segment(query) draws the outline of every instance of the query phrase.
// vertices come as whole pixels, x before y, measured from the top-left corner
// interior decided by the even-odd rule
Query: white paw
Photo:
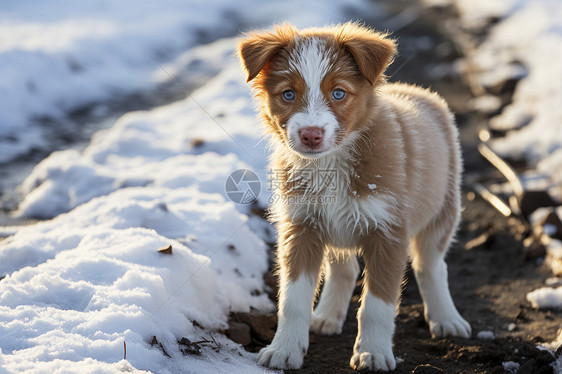
[[[341,334],[345,316],[341,315],[322,315],[313,313],[310,326],[310,331],[318,334],[327,335]]]
[[[280,346],[273,343],[259,351],[257,359],[258,364],[271,368],[282,369],[300,369],[302,366],[304,357],[306,354],[306,349],[298,344],[295,344],[291,346]]]
[[[429,326],[432,338],[439,338],[449,336],[457,336],[465,338],[469,338],[471,335],[471,327],[469,323],[457,313],[448,317],[437,320],[433,320],[430,318],[429,322]]]
[[[353,355],[350,361],[350,365],[352,369],[357,370],[375,370],[388,372],[396,369],[396,362],[391,350],[388,352],[376,352],[372,353],[366,352],[358,352]]]

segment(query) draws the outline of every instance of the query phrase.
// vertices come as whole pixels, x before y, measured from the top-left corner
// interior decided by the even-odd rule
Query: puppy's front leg
[[[374,237],[368,239],[363,248],[363,253],[365,264],[365,275],[361,303],[358,313],[358,333],[354,347],[354,352],[349,365],[356,370],[371,370],[390,371],[396,369],[396,363],[392,348],[392,342],[395,326],[394,322],[400,291],[400,285],[402,280],[407,259],[407,246],[400,240],[391,240],[380,237]]]
[[[279,226],[278,260],[280,268],[280,279],[278,317],[278,327],[274,338],[271,344],[260,351],[258,358],[258,363],[272,368],[287,369],[298,369],[302,366],[304,357],[308,349],[309,337],[309,327],[312,309],[312,304],[323,255],[323,247],[316,233],[301,225],[291,225],[287,223]]]

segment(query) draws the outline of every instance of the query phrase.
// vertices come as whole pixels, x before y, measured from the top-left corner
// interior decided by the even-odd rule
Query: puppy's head
[[[328,154],[338,147],[346,137],[367,125],[374,98],[375,86],[384,81],[383,73],[395,54],[395,43],[384,35],[353,23],[338,26],[300,31],[288,24],[275,27],[274,32],[258,32],[250,34],[239,43],[238,52],[245,70],[261,106],[261,114],[267,128],[293,151],[303,158],[318,158]]]

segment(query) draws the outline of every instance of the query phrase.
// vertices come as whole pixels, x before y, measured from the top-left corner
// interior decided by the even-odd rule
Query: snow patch
[[[163,84],[175,84],[178,79],[186,78],[186,69],[190,72],[186,85],[202,83],[198,75],[208,75],[209,70],[198,60],[186,60],[182,53],[199,43],[238,33],[241,28],[269,27],[272,23],[293,22],[299,27],[341,22],[348,12],[379,14],[379,7],[363,0],[327,4],[320,0],[308,1],[304,4],[295,0],[285,1],[270,1],[246,0],[234,3],[228,0],[216,0],[211,2],[170,0],[163,4],[145,0],[126,0],[115,2],[96,0],[82,4],[69,0],[56,0],[48,3],[38,2],[9,2],[0,14],[0,100],[0,162],[6,162],[35,148],[46,148],[46,137],[53,133],[53,128],[65,128],[65,116],[73,110],[108,104],[112,100],[140,93],[155,92]],[[220,63],[224,56],[214,61]],[[185,69],[180,67],[186,61]]]
[[[553,288],[549,287],[542,287],[544,288],[537,289],[527,294],[527,299],[531,304],[534,308],[541,309],[558,308],[562,308],[562,287]]]
[[[495,336],[493,332],[491,331],[480,331],[479,333],[478,331],[477,337],[478,339],[482,339],[491,340],[495,339]]]
[[[506,136],[493,141],[493,148],[502,155],[514,158],[526,158],[536,163],[539,171],[550,177],[551,192],[562,201],[562,132],[559,125],[562,114],[562,91],[559,84],[562,80],[562,65],[558,63],[562,58],[562,30],[559,25],[559,21],[562,17],[562,3],[545,0],[516,0],[488,1],[454,0],[460,14],[464,27],[482,27],[492,18],[500,19],[497,24],[492,25],[488,36],[475,50],[471,60],[477,67],[479,80],[485,86],[490,86],[512,79],[518,81],[511,103],[504,108],[502,112],[490,121],[491,127],[500,130],[510,130]]]
[[[363,0],[328,5],[324,1],[296,2],[218,1],[207,3],[171,0],[163,4],[143,1],[112,3],[94,1],[79,5],[68,0],[57,0],[48,4],[12,2],[0,18],[0,71],[0,101],[4,104],[0,117],[0,163],[44,144],[45,130],[32,118],[49,117],[55,124],[74,109],[139,92],[151,92],[162,85],[191,83],[200,87],[183,100],[148,111],[129,113],[119,118],[111,128],[97,133],[84,151],[66,150],[54,153],[37,165],[20,188],[24,198],[17,211],[18,216],[52,218],[20,229],[6,228],[2,232],[14,234],[0,242],[0,291],[0,372],[178,372],[257,373],[270,371],[256,365],[254,356],[216,331],[225,329],[231,311],[270,310],[274,308],[264,291],[263,274],[268,268],[267,247],[253,229],[265,232],[270,228],[259,216],[248,217],[251,208],[228,201],[223,185],[231,172],[245,167],[255,172],[265,184],[267,152],[241,70],[233,55],[236,39],[228,38],[182,52],[200,41],[198,34],[209,40],[238,32],[239,22],[247,29],[292,20],[298,27],[344,21],[345,9],[373,11],[373,5]],[[182,336],[194,341],[215,338],[216,346],[202,345],[201,356],[182,355],[177,342]],[[263,192],[257,204],[264,208],[269,197]],[[171,245],[172,255],[159,253],[157,249]],[[128,356],[123,360],[125,342]],[[151,345],[154,336],[159,344]]]
[[[61,360],[60,366],[69,369],[90,363],[101,370],[112,370],[104,362],[117,362],[123,354],[123,341],[127,342],[128,360],[136,368],[153,371],[172,365],[165,362],[161,353],[148,345],[154,335],[165,348],[167,353],[182,361],[176,341],[182,337],[197,341],[213,330],[226,328],[229,311],[269,310],[273,307],[263,290],[262,274],[267,270],[267,257],[264,243],[248,228],[246,217],[220,195],[202,193],[193,188],[175,190],[163,188],[130,188],[94,199],[69,213],[48,221],[22,229],[0,247],[1,272],[9,275],[0,282],[0,333],[5,367],[16,372],[26,368],[29,361],[46,371],[57,360]],[[229,357],[235,352],[248,365],[251,356],[223,337],[221,344]],[[172,244],[172,255],[159,254],[156,249]],[[201,367],[213,367],[208,358],[201,360]]]
[[[516,374],[519,369],[520,365],[519,363],[518,363],[510,361],[506,362],[502,362],[502,365],[504,369],[508,372],[512,374]]]

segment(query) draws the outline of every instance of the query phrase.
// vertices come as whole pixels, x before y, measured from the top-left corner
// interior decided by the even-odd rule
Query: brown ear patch
[[[365,27],[362,27],[355,23],[346,23],[341,28],[336,37],[337,42],[344,48],[349,51],[355,60],[362,75],[368,80],[371,85],[375,84],[391,62],[396,52],[396,43],[391,39],[387,38],[387,34],[375,32]]]
[[[264,68],[269,60],[282,49],[294,43],[294,38],[298,31],[296,28],[289,24],[285,24],[274,27],[274,32],[258,32],[247,34],[246,38],[240,41],[237,52],[241,60],[242,65],[247,74],[247,82],[253,80]]]

